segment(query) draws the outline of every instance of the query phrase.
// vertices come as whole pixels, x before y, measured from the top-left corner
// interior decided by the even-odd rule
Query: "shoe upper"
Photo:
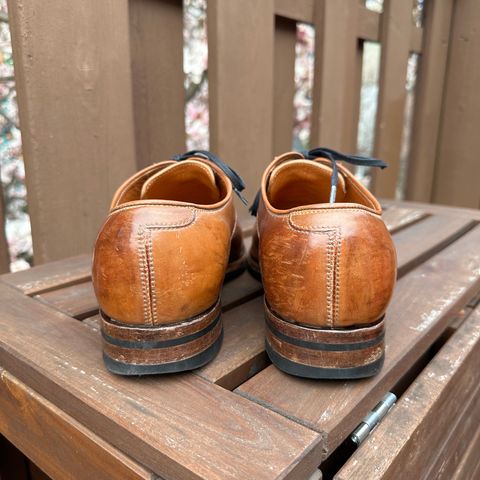
[[[232,195],[232,185],[229,179],[217,165],[199,156],[179,161],[165,161],[145,168],[127,180],[115,193],[108,216],[97,238],[94,251],[92,278],[95,291],[102,312],[114,320],[128,324],[156,325],[180,322],[200,314],[217,302],[228,263],[241,256],[243,247],[240,229],[236,225],[236,217]]]
[[[266,169],[262,179],[261,198],[257,215],[257,237],[254,241],[250,258],[259,260],[266,301],[270,308],[285,320],[310,326],[342,328],[373,323],[383,316],[392,294],[396,278],[396,254],[391,237],[381,217],[381,206],[372,194],[345,168],[340,165],[336,166],[338,177],[333,204],[331,196],[332,162],[324,158],[306,159],[301,153],[293,152],[276,158]]]

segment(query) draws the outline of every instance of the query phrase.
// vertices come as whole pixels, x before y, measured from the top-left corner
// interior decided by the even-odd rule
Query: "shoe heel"
[[[101,328],[103,340],[103,357],[105,365],[110,372],[121,375],[140,375],[174,373],[199,368],[213,359],[220,349],[223,337],[223,328],[221,318],[221,308],[219,300],[216,305],[201,315],[180,323],[165,325],[145,326],[125,325],[110,318],[101,312]]]
[[[286,373],[297,376],[318,379],[354,379],[375,376],[383,367],[385,347],[384,342],[385,323],[383,318],[374,324],[363,328],[341,329],[330,329],[312,328],[288,322],[280,318],[265,303],[266,329],[266,350],[273,364]]]

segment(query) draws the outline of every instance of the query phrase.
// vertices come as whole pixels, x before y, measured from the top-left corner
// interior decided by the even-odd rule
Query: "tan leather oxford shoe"
[[[250,271],[262,279],[265,291],[266,335],[266,348],[272,362],[283,371],[294,375],[313,378],[350,379],[375,375],[381,368],[384,358],[384,315],[393,291],[396,278],[396,254],[391,237],[381,217],[381,206],[371,193],[345,168],[336,164],[339,159],[358,165],[386,167],[380,160],[340,154],[329,149],[316,149],[304,154],[293,152],[279,156],[269,165],[263,176],[260,194],[252,210],[258,208],[257,229],[248,261]]]
[[[102,329],[105,364],[111,372],[126,375],[138,375],[177,372],[197,368],[211,360],[220,348],[223,330],[220,315],[220,292],[225,276],[234,276],[244,269],[244,249],[241,231],[237,224],[232,195],[233,191],[239,192],[244,186],[240,177],[210,152],[193,151],[171,160],[149,166],[128,179],[118,190],[114,196],[109,214],[97,238],[94,254],[92,278],[102,317]]]

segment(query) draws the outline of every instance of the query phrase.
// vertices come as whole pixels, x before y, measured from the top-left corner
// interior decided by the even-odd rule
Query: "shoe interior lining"
[[[300,160],[294,160],[281,165],[272,171],[267,186],[267,192],[270,203],[277,210],[287,210],[298,207],[310,205],[329,203],[330,192],[331,168],[323,163]],[[339,179],[335,203],[354,203],[363,205],[371,208],[375,208],[372,202],[349,177],[339,173]]]

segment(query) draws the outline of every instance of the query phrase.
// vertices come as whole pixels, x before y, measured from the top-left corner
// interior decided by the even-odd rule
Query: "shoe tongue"
[[[150,177],[143,185],[141,192],[140,199],[155,199],[185,201],[197,203],[216,203],[219,199],[220,193],[217,187],[214,172],[210,166],[205,163],[194,160],[187,160],[173,163]]]
[[[291,196],[294,203],[301,204],[329,203],[331,183],[332,168],[328,165],[318,162],[313,162],[309,160],[293,160],[282,163],[273,170],[270,175],[267,190],[268,195],[272,198],[276,198],[280,196],[287,195]],[[341,202],[345,198],[346,190],[345,179],[339,171],[336,198],[336,202]]]

